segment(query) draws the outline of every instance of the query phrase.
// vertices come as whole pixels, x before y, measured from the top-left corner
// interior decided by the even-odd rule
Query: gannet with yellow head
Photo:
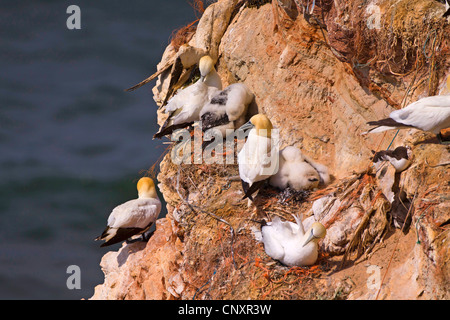
[[[295,222],[283,221],[277,216],[271,221],[261,228],[261,235],[255,233],[256,239],[263,242],[265,251],[269,256],[287,266],[308,266],[314,264],[318,257],[318,240],[325,237],[326,233],[325,227],[320,222],[314,222],[309,229],[305,232],[301,218],[294,215]]]
[[[210,101],[213,96],[217,91],[222,90],[222,85],[221,80],[214,67],[214,61],[210,56],[206,55],[201,58],[199,62],[200,79],[193,84],[179,91],[170,99],[165,107],[165,113],[169,114],[168,118],[163,125],[158,133],[154,134],[154,138],[160,138],[166,135],[171,134],[174,130],[187,127],[200,119],[200,112],[204,105]]]
[[[143,177],[137,182],[138,198],[126,202],[114,208],[111,213],[108,219],[106,228],[101,235],[94,240],[105,240],[101,247],[108,246],[128,239],[135,235],[140,235],[147,231],[155,222],[158,217],[161,210],[161,203],[157,195],[154,183],[152,179],[147,177]],[[144,236],[142,240],[148,240]]]
[[[440,131],[443,129],[450,127],[450,95],[442,95],[440,96],[432,96],[423,98],[406,106],[405,108],[391,112],[388,118],[376,121],[371,121],[367,123],[375,127],[364,133],[375,133],[393,129],[412,128],[435,133],[440,143],[442,143],[442,137]],[[450,75],[447,79],[447,87],[450,92]]]
[[[273,127],[271,122],[268,117],[262,114],[256,114],[248,122],[239,128],[243,130],[251,129],[248,136],[247,140],[238,155],[239,172],[245,194],[243,199],[248,198],[252,201],[252,194],[259,190],[267,179],[274,175],[278,170],[278,150],[277,142],[272,139],[272,135]]]

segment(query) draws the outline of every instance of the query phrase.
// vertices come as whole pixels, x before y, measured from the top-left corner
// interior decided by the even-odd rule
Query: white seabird
[[[159,132],[154,135],[154,138],[160,138],[165,135],[171,134],[174,130],[186,127],[192,124],[200,119],[200,112],[204,105],[210,101],[213,96],[217,91],[222,89],[222,85],[221,80],[214,67],[214,62],[210,56],[203,56],[199,62],[199,68],[201,77],[198,81],[184,89],[177,92],[168,102],[164,111],[170,115],[161,128]]]
[[[289,146],[280,151],[279,158],[279,169],[277,173],[271,177],[270,176],[269,184],[282,190],[283,190],[289,187],[297,191],[312,189],[318,187],[319,183],[328,184],[330,179],[327,167],[313,161],[301,153],[301,152],[297,147]]]
[[[441,96],[432,96],[423,98],[406,106],[405,108],[391,112],[388,118],[376,121],[371,121],[367,123],[375,127],[364,133],[375,133],[393,129],[412,128],[435,133],[440,143],[442,143],[442,137],[440,131],[443,129],[450,127],[450,95],[443,95]],[[450,89],[450,77],[448,77],[447,82],[448,91]]]
[[[317,260],[318,256],[318,240],[326,236],[326,229],[320,222],[314,222],[309,229],[305,232],[303,224],[299,216],[294,216],[296,223],[288,221],[281,221],[280,217],[275,217],[272,221],[263,226],[260,233],[255,232],[256,239],[263,242],[265,251],[269,256],[287,266],[306,266],[314,264]]]
[[[243,189],[245,194],[243,199],[248,198],[253,201],[252,195],[262,187],[266,180],[278,171],[278,149],[277,142],[272,137],[272,133],[273,127],[271,122],[268,117],[262,114],[256,114],[248,122],[239,128],[245,130],[251,128],[247,140],[238,155],[239,174],[242,182]]]
[[[108,246],[126,240],[135,235],[143,234],[152,226],[158,217],[161,210],[161,203],[156,193],[155,186],[153,180],[147,177],[143,177],[137,182],[138,198],[133,200],[128,201],[114,208],[111,213],[108,219],[106,228],[101,235],[94,240],[105,240],[101,247]],[[143,240],[147,240],[143,235]]]
[[[224,138],[226,135],[226,129],[236,129],[244,124],[249,104],[253,101],[254,95],[244,83],[236,83],[230,85],[222,91],[216,93],[209,102],[202,109],[200,113],[200,118],[202,122],[202,130],[205,131],[209,129],[214,128],[220,131]]]
[[[384,150],[376,152],[373,157],[373,163],[376,164],[381,161],[389,161],[394,168],[395,168],[396,172],[402,172],[410,165],[412,152],[410,147],[400,146],[393,150]]]

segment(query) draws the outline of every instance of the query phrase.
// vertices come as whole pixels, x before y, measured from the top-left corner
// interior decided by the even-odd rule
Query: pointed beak
[[[314,233],[313,235],[313,231],[311,228],[311,231],[307,239],[302,246],[302,247],[306,246],[309,242],[315,238]]]
[[[243,125],[239,128],[239,130],[243,130],[243,131],[254,128],[254,125],[250,122],[252,121],[249,121]]]

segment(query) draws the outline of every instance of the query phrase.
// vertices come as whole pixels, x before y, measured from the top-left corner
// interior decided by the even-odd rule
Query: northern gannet
[[[279,158],[279,169],[277,173],[270,178],[269,183],[273,186],[282,190],[289,187],[297,191],[312,189],[318,187],[319,183],[328,184],[330,180],[327,167],[313,161],[301,153],[301,152],[297,147],[289,146],[280,151]]]
[[[259,190],[267,179],[277,172],[278,168],[278,153],[275,139],[272,139],[272,133],[273,127],[271,122],[264,114],[257,114],[252,117],[249,122],[240,127],[241,130],[246,130],[251,128],[247,140],[238,155],[239,174],[242,182],[243,189],[245,194],[243,199],[248,198],[253,201],[252,194]]]
[[[439,142],[442,143],[442,137],[440,131],[443,129],[450,127],[450,95],[444,95],[440,96],[432,96],[423,98],[406,106],[405,108],[391,112],[388,118],[376,121],[367,122],[368,124],[376,127],[364,133],[374,133],[394,129],[413,128],[431,132],[437,135]],[[450,89],[450,75],[447,79],[447,85],[449,91]]]
[[[393,150],[385,150],[379,151],[374,154],[373,159],[374,164],[381,161],[389,161],[393,166],[396,170],[396,172],[400,172],[405,170],[409,166],[411,159],[411,148],[407,146],[407,147],[400,146]]]
[[[263,242],[265,251],[269,256],[287,266],[307,266],[315,263],[318,256],[318,240],[326,236],[326,229],[320,222],[314,222],[309,229],[305,232],[303,224],[299,216],[294,216],[296,222],[283,221],[278,217],[276,217],[261,228],[260,234],[255,232],[256,239]]]
[[[205,131],[209,129],[214,128],[221,131],[223,137],[226,137],[226,129],[236,129],[244,124],[249,104],[253,101],[254,95],[244,83],[236,83],[230,85],[222,91],[216,93],[209,102],[202,109],[200,113],[200,118],[202,122],[202,130]]]
[[[138,198],[126,202],[114,208],[111,213],[108,219],[106,228],[101,235],[94,240],[105,240],[101,247],[108,246],[126,240],[135,235],[143,234],[154,224],[161,210],[161,203],[156,193],[154,182],[151,178],[143,177],[137,182]],[[143,240],[147,240],[143,235]]]
[[[214,67],[214,62],[210,56],[203,56],[199,62],[200,78],[197,82],[178,92],[169,100],[164,112],[169,114],[168,118],[163,125],[158,133],[154,134],[154,138],[160,138],[166,135],[171,134],[174,130],[186,127],[192,124],[200,119],[200,112],[204,105],[209,102],[212,97],[217,91],[222,89],[222,85],[221,80]]]

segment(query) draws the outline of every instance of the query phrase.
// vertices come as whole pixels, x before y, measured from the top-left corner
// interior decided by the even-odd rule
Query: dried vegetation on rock
[[[450,72],[450,24],[442,18],[443,6],[433,0],[369,1],[316,0],[252,1],[221,0],[207,7],[193,34],[183,39],[189,42],[169,45],[159,65],[158,81],[153,89],[155,101],[162,105],[170,93],[171,84],[188,80],[194,64],[184,63],[183,72],[174,72],[173,65],[194,47],[199,56],[206,50],[213,55],[224,84],[244,81],[256,96],[250,112],[264,112],[280,130],[283,146],[293,145],[329,167],[334,179],[330,185],[301,195],[297,198],[287,197],[272,188],[265,188],[257,198],[256,209],[243,202],[237,164],[173,164],[168,153],[160,163],[159,186],[168,207],[168,216],[160,220],[155,233],[146,246],[142,244],[124,245],[119,252],[108,253],[102,262],[106,283],[97,287],[93,298],[204,299],[449,299],[450,200],[449,147],[437,144],[433,135],[413,130],[361,136],[367,121],[380,118],[423,96],[448,93],[442,84]],[[327,236],[320,243],[320,256],[315,266],[288,268],[266,256],[262,243],[255,242],[252,229],[259,226],[259,220],[276,216],[292,221],[292,214],[303,213],[306,224],[319,220],[328,228]],[[407,170],[397,174],[389,164],[379,171],[371,163],[372,152],[398,145],[411,145],[413,153],[412,163]],[[381,269],[381,287],[369,287],[367,268],[373,264]],[[391,194],[402,195],[400,205],[395,209],[389,199]],[[399,229],[394,228],[397,210],[401,211],[404,222]],[[159,110],[161,124],[165,120]]]

